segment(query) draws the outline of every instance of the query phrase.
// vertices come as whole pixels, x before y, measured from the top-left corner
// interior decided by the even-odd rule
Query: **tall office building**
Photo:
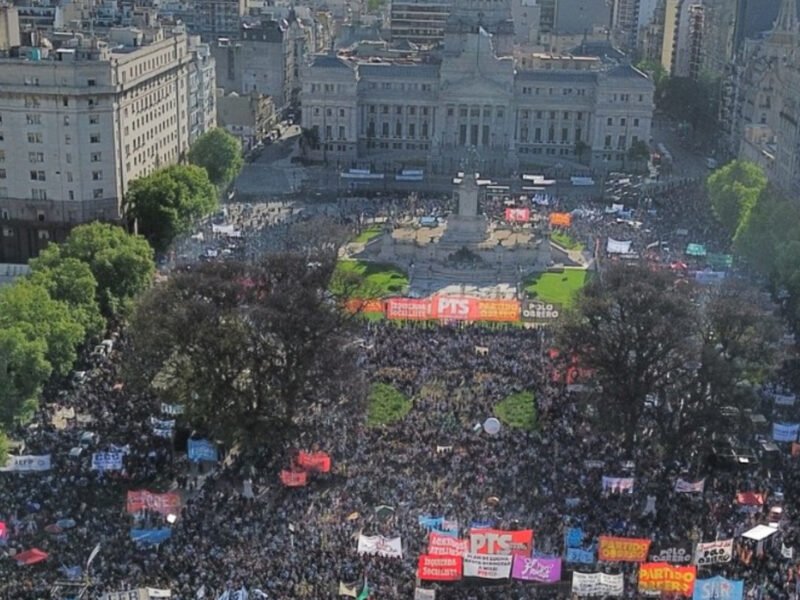
[[[161,30],[146,31],[126,29],[112,31],[107,40],[77,36],[54,50],[51,44],[42,47],[14,49],[0,60],[0,262],[19,262],[37,253],[50,239],[61,240],[73,225],[94,220],[120,220],[123,198],[132,180],[179,161],[188,149],[192,134],[191,115],[205,128],[215,124],[214,103],[202,100],[207,91],[214,88],[213,71],[208,69],[209,56],[205,56],[206,65],[193,65],[201,49],[193,50],[185,33],[164,34]],[[197,73],[196,83],[203,82],[192,107],[189,98],[190,72]]]
[[[246,0],[195,0],[194,4],[195,20],[195,31],[203,36],[203,39],[212,41],[219,37],[235,37],[239,35],[241,24],[241,17],[247,12]]]
[[[390,33],[392,40],[406,40],[416,44],[434,44],[442,41],[446,22],[454,0],[392,0],[390,8]]]

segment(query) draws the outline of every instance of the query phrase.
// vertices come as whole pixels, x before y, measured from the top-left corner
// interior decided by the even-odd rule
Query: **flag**
[[[365,577],[364,581],[364,585],[362,590],[360,594],[358,595],[357,600],[368,600],[370,596],[370,591],[368,583],[366,577]]]
[[[338,596],[346,596],[356,598],[358,595],[356,590],[355,585],[349,585],[339,581]]]
[[[87,561],[86,566],[86,570],[88,571],[90,566],[94,559],[96,557],[100,550],[101,545],[98,541],[98,543],[92,551]]]

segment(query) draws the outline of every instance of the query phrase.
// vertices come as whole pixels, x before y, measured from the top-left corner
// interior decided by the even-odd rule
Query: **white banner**
[[[386,557],[393,558],[402,558],[402,546],[400,537],[388,538],[381,536],[369,536],[359,535],[357,550],[358,554],[375,554]]]
[[[25,472],[46,471],[51,469],[51,454],[45,455],[33,455],[9,456],[6,465],[0,471],[5,472]]]
[[[629,254],[631,250],[632,245],[632,241],[621,241],[615,240],[609,237],[607,240],[607,253],[612,254]]]
[[[614,575],[599,573],[586,574],[577,572],[573,572],[572,589],[573,594],[581,596],[622,596],[624,589],[624,582],[622,573]]]
[[[678,477],[675,486],[674,491],[678,493],[704,493],[705,478],[696,482],[690,482]]]
[[[123,469],[123,459],[124,453],[121,451],[113,451],[109,452],[97,452],[92,454],[91,470],[108,471],[118,471]]]
[[[603,491],[608,491],[612,493],[633,493],[634,482],[634,478],[628,478],[612,477],[602,476],[602,487]]]
[[[698,566],[706,566],[710,565],[730,562],[732,558],[733,548],[733,539],[696,544],[695,559],[694,563]]]
[[[789,424],[773,423],[773,440],[781,442],[792,442],[797,440],[798,432],[800,432],[800,424]]]
[[[426,589],[417,587],[415,590],[414,600],[436,600],[436,589]]]
[[[464,556],[463,563],[463,572],[464,576],[479,577],[485,579],[504,579],[509,577],[513,559],[513,555],[480,554],[468,553]]]
[[[161,412],[165,414],[174,416],[184,414],[186,408],[181,404],[175,404],[161,403]]]
[[[796,400],[796,394],[778,394],[776,393],[771,395],[775,404],[781,406],[793,406]]]

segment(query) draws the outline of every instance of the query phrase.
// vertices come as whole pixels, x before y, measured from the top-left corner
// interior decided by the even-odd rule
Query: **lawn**
[[[525,282],[525,291],[543,302],[559,304],[566,306],[572,305],[575,295],[585,284],[589,275],[587,269],[565,268],[562,273],[546,272],[537,275]]]
[[[412,402],[402,393],[391,385],[380,383],[374,383],[371,388],[368,400],[367,425],[372,427],[390,424],[401,420],[408,414],[412,407]]]
[[[343,260],[338,262],[331,285],[331,292],[338,296],[345,296],[364,299],[377,298],[401,294],[405,291],[409,283],[408,276],[401,270],[391,265],[354,260]]]
[[[560,231],[553,231],[551,234],[551,240],[567,250],[583,251],[585,245],[577,241],[571,236],[568,233]]]
[[[534,396],[532,392],[520,392],[509,396],[495,406],[494,413],[499,420],[509,427],[518,428],[531,431],[535,429],[537,420],[536,409],[534,402]]]
[[[354,243],[358,243],[365,244],[374,238],[379,236],[383,231],[382,225],[378,224],[372,224],[366,228],[358,235],[351,241]]]

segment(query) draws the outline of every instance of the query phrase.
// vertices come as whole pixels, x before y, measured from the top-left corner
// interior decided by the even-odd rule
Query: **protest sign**
[[[426,589],[417,587],[415,590],[414,600],[436,600],[436,590],[432,589]]]
[[[763,506],[766,501],[766,494],[757,492],[752,492],[749,491],[745,492],[738,492],[735,499],[737,504],[748,506]]]
[[[674,490],[677,493],[704,493],[705,478],[696,482],[690,482],[686,481],[681,478],[677,478]]]
[[[695,558],[694,563],[699,566],[705,566],[722,563],[730,562],[732,558],[733,548],[733,539],[721,540],[710,542],[698,543],[695,550]]]
[[[298,471],[282,470],[280,473],[280,479],[284,486],[289,487],[301,487],[307,485],[308,479],[308,474],[304,471]]]
[[[656,592],[677,593],[687,597],[692,597],[696,575],[696,566],[676,566],[663,562],[653,562],[640,565],[639,572],[639,591],[644,592]]]
[[[568,528],[565,533],[565,548],[579,548],[582,546],[584,535],[582,528]]]
[[[602,476],[602,489],[607,492],[614,493],[633,493],[634,483],[634,478],[622,477],[612,477]]]
[[[51,454],[44,455],[23,455],[21,456],[9,455],[5,467],[0,468],[0,472],[27,472],[46,471],[51,469]]]
[[[428,549],[427,553],[430,555],[441,555],[462,556],[469,551],[469,540],[454,538],[448,535],[435,531],[431,531],[428,540]]]
[[[595,561],[595,551],[593,547],[585,548],[587,549],[570,547],[571,548],[567,548],[565,559],[567,563],[586,564],[593,564]]]
[[[648,553],[651,542],[649,539],[604,536],[600,536],[598,548],[598,560],[608,562],[643,562],[647,560]]]
[[[101,471],[118,471],[123,469],[123,452],[119,451],[114,451],[110,452],[99,452],[93,453],[92,458],[91,469]]]
[[[462,579],[462,557],[458,556],[438,556],[420,555],[418,562],[418,567],[417,576],[420,580],[427,581],[456,581]]]
[[[800,424],[793,424],[773,423],[772,436],[774,441],[783,442],[792,442],[797,441],[798,433],[800,430]]]
[[[515,556],[512,569],[512,577],[519,580],[551,583],[559,581],[561,577],[561,558],[529,558],[521,556]]]
[[[695,581],[693,600],[742,600],[744,593],[744,582],[741,580],[730,580],[720,576],[707,579],[699,579]]]
[[[184,405],[180,404],[161,403],[161,412],[166,415],[175,416],[179,415],[184,414],[185,410]]]
[[[693,559],[692,546],[692,542],[687,541],[675,544],[656,548],[650,548],[649,562],[665,562],[675,564],[686,564],[691,563]]]
[[[331,469],[331,457],[325,452],[317,452],[309,453],[301,451],[297,456],[296,463],[299,467],[309,471],[314,471],[328,473]]]
[[[549,217],[550,227],[567,227],[571,226],[572,217],[570,213],[552,212]]]
[[[490,554],[481,554],[467,553],[463,559],[463,572],[464,576],[477,577],[484,579],[504,579],[509,577],[513,558],[511,555]]]
[[[472,553],[481,554],[494,554],[531,556],[533,548],[533,530],[525,530],[508,531],[491,529],[471,529],[470,534],[470,547]]]
[[[577,572],[573,572],[572,589],[572,593],[581,596],[622,596],[624,589],[624,582],[622,574],[614,574],[596,573],[586,574]]]
[[[506,221],[511,222],[527,222],[530,220],[530,216],[531,212],[529,208],[505,208],[505,217]]]
[[[190,438],[187,443],[187,454],[190,461],[205,461],[216,462],[218,459],[218,455],[216,447],[214,443],[208,440],[202,439],[195,440]]]
[[[431,300],[427,298],[418,299],[412,298],[389,298],[386,303],[386,318],[394,320],[427,320],[432,318],[432,307]]]
[[[159,494],[150,492],[146,490],[140,491],[129,491],[127,495],[126,509],[128,513],[135,513],[144,510],[150,510],[165,515],[173,514],[176,515],[180,514],[181,504],[181,498],[179,492],[168,492]]]
[[[388,538],[381,536],[369,536],[359,535],[357,550],[358,554],[376,555],[392,558],[402,558],[402,545],[400,537]]]

